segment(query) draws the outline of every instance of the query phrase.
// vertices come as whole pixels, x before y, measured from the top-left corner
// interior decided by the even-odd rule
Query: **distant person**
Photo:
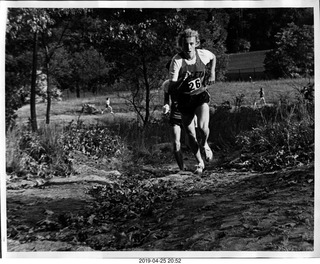
[[[111,114],[114,114],[113,109],[111,106],[110,98],[108,96],[106,99],[106,103],[105,110],[103,110],[103,112],[101,113],[103,113],[107,110],[109,110]]]
[[[260,100],[260,104],[265,105],[266,105],[265,97],[264,90],[261,86],[259,93]]]
[[[169,92],[173,94],[177,94],[177,103],[178,109],[181,113],[183,126],[186,130],[189,145],[198,163],[194,172],[198,174],[202,173],[205,167],[200,148],[204,151],[206,161],[212,160],[213,154],[208,144],[209,130],[209,117],[210,119],[209,106],[210,96],[207,90],[207,85],[211,85],[215,80],[215,76],[216,56],[210,51],[203,49],[197,49],[200,45],[200,40],[198,32],[189,28],[180,33],[177,39],[178,48],[182,50],[174,56],[170,65],[169,76],[170,81],[169,88]],[[197,117],[198,128],[200,128],[202,140],[200,145],[197,140],[195,128],[193,120],[196,115]],[[205,77],[206,65],[210,65],[210,73],[207,79]]]

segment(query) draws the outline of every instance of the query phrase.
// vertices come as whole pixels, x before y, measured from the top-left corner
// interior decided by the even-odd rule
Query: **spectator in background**
[[[111,114],[114,114],[113,109],[110,104],[111,104],[110,99],[108,96],[106,99],[106,106],[104,110],[101,112],[103,113],[107,110],[109,110]]]
[[[264,90],[261,86],[259,93],[260,100],[260,104],[265,105],[266,104]]]

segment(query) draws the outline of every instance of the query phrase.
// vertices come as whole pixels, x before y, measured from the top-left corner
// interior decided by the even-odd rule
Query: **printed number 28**
[[[190,90],[197,89],[201,87],[201,82],[200,78],[198,78],[194,80],[189,82],[189,88]]]

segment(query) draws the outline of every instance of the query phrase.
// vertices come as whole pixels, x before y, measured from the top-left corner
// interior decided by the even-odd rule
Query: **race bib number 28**
[[[199,89],[202,85],[201,84],[201,79],[199,78],[197,78],[193,80],[189,82],[188,81],[189,90]]]

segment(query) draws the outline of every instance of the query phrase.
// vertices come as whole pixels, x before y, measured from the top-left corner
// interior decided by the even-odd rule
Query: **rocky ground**
[[[251,172],[240,169],[221,169],[211,164],[201,176],[197,176],[190,172],[177,173],[172,163],[158,168],[150,166],[141,166],[141,173],[149,174],[148,181],[155,183],[159,181],[169,181],[184,194],[167,207],[165,202],[161,214],[138,219],[140,225],[148,231],[139,244],[123,249],[133,251],[272,251],[312,251],[314,246],[314,165],[290,168],[268,173]],[[95,184],[108,184],[116,181],[122,175],[122,171],[111,168],[107,170],[92,165],[77,163],[78,174],[67,178],[54,177],[48,180],[7,178],[7,229],[8,233],[7,248],[8,252],[43,251],[95,251],[112,249],[112,244],[129,237],[117,238],[111,230],[102,226],[100,232],[90,235],[90,231],[82,241],[77,233],[72,240],[69,229],[56,229],[55,224],[56,217],[64,213],[79,214],[85,212],[94,199],[86,191]],[[127,219],[125,225],[130,220],[133,227],[137,219]]]

